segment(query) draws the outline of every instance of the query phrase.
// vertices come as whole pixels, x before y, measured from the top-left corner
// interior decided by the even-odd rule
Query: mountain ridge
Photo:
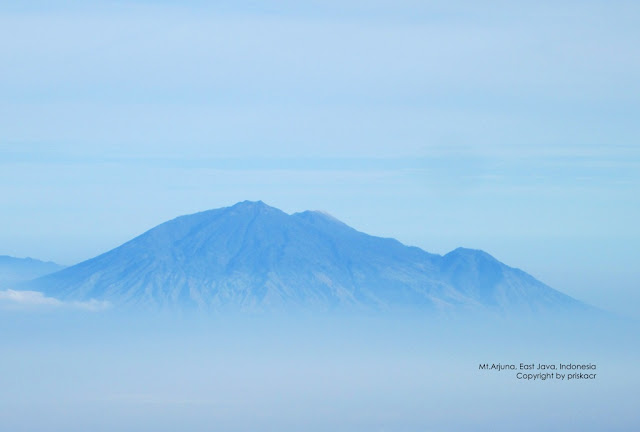
[[[19,283],[61,270],[64,266],[51,261],[44,261],[29,257],[24,258],[20,258],[7,255],[0,255],[0,289],[5,288],[11,288],[14,284]]]
[[[414,246],[407,246],[395,239],[370,236],[347,225],[325,212],[309,211],[288,214],[261,201],[244,201],[231,206],[180,216],[163,223],[101,255],[26,284],[28,288],[61,298],[79,300],[98,299],[126,305],[160,307],[176,305],[218,310],[230,309],[249,310],[303,308],[327,310],[338,308],[374,309],[416,308],[433,311],[487,309],[504,310],[519,309],[540,310],[560,308],[579,309],[583,304],[547,286],[521,270],[509,267],[483,251],[458,248],[444,255],[432,254]]]

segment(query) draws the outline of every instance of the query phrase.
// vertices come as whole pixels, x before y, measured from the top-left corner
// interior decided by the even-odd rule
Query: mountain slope
[[[440,267],[443,280],[465,296],[473,299],[485,307],[494,307],[500,309],[543,310],[570,308],[584,306],[570,297],[549,287],[523,271],[503,264],[484,251],[459,248],[443,256]]]
[[[410,308],[443,310],[465,308],[488,308],[505,309],[520,307],[536,310],[552,307],[579,307],[580,303],[544,285],[522,271],[508,267],[481,251],[459,249],[444,256],[430,254],[416,247],[408,247],[393,239],[379,238],[362,233],[323,213],[310,211],[289,215],[264,203],[244,201],[233,206],[180,217],[162,224],[109,252],[28,284],[28,289],[38,290],[55,297],[78,300],[99,299],[118,304],[161,306],[178,305],[217,309],[261,310],[300,307],[316,309],[353,308],[377,309]]]

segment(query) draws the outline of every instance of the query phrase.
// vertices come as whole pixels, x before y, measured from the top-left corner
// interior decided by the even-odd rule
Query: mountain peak
[[[261,200],[253,201],[249,200],[245,200],[237,203],[232,206],[233,207],[270,207],[266,204]]]
[[[495,257],[484,251],[479,249],[475,249],[459,247],[443,256],[446,258],[450,259],[455,258],[461,258],[468,259],[481,260],[495,262],[499,262]]]
[[[229,207],[229,209],[241,210],[254,211],[258,210],[262,211],[269,210],[279,210],[266,204],[262,200],[254,201],[246,200],[237,203]]]
[[[568,301],[555,291],[523,273],[504,265],[483,251],[459,248],[442,257],[430,254],[418,248],[406,246],[395,240],[376,237],[359,232],[324,212],[312,211],[288,214],[261,201],[243,201],[231,206],[179,217],[158,226],[107,253],[33,282],[29,287],[55,297],[77,300],[95,299],[109,301],[114,304],[131,304],[155,306],[187,305],[218,310],[229,307],[247,310],[281,308],[290,306],[329,309],[340,307],[389,310],[394,307],[445,310],[456,308],[491,307],[504,308],[524,304],[540,307]]]

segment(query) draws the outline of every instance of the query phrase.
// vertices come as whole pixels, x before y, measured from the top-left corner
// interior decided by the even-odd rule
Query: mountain
[[[268,310],[294,307],[326,310],[346,308],[385,310],[407,308],[425,310],[503,310],[522,309],[532,311],[583,307],[581,303],[547,286],[520,270],[506,266],[484,252],[459,248],[443,256],[428,253],[419,248],[406,246],[394,239],[374,237],[358,231],[322,212],[307,211],[290,215],[263,203],[245,201],[232,206],[179,217],[158,226],[107,253],[26,284],[26,289],[41,291],[49,296],[71,300],[105,300],[117,305],[161,307],[183,306],[210,309]]]
[[[55,272],[64,268],[64,266],[51,262],[46,262],[31,258],[17,258],[0,254],[0,289],[12,288],[15,284]]]

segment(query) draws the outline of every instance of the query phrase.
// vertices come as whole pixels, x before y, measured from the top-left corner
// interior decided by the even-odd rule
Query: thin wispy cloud
[[[18,308],[22,309],[29,308],[66,308],[90,311],[97,311],[104,310],[110,307],[110,303],[105,301],[100,301],[93,299],[86,301],[72,301],[68,302],[44,295],[42,292],[34,291],[21,291],[8,289],[0,292],[0,308]]]

